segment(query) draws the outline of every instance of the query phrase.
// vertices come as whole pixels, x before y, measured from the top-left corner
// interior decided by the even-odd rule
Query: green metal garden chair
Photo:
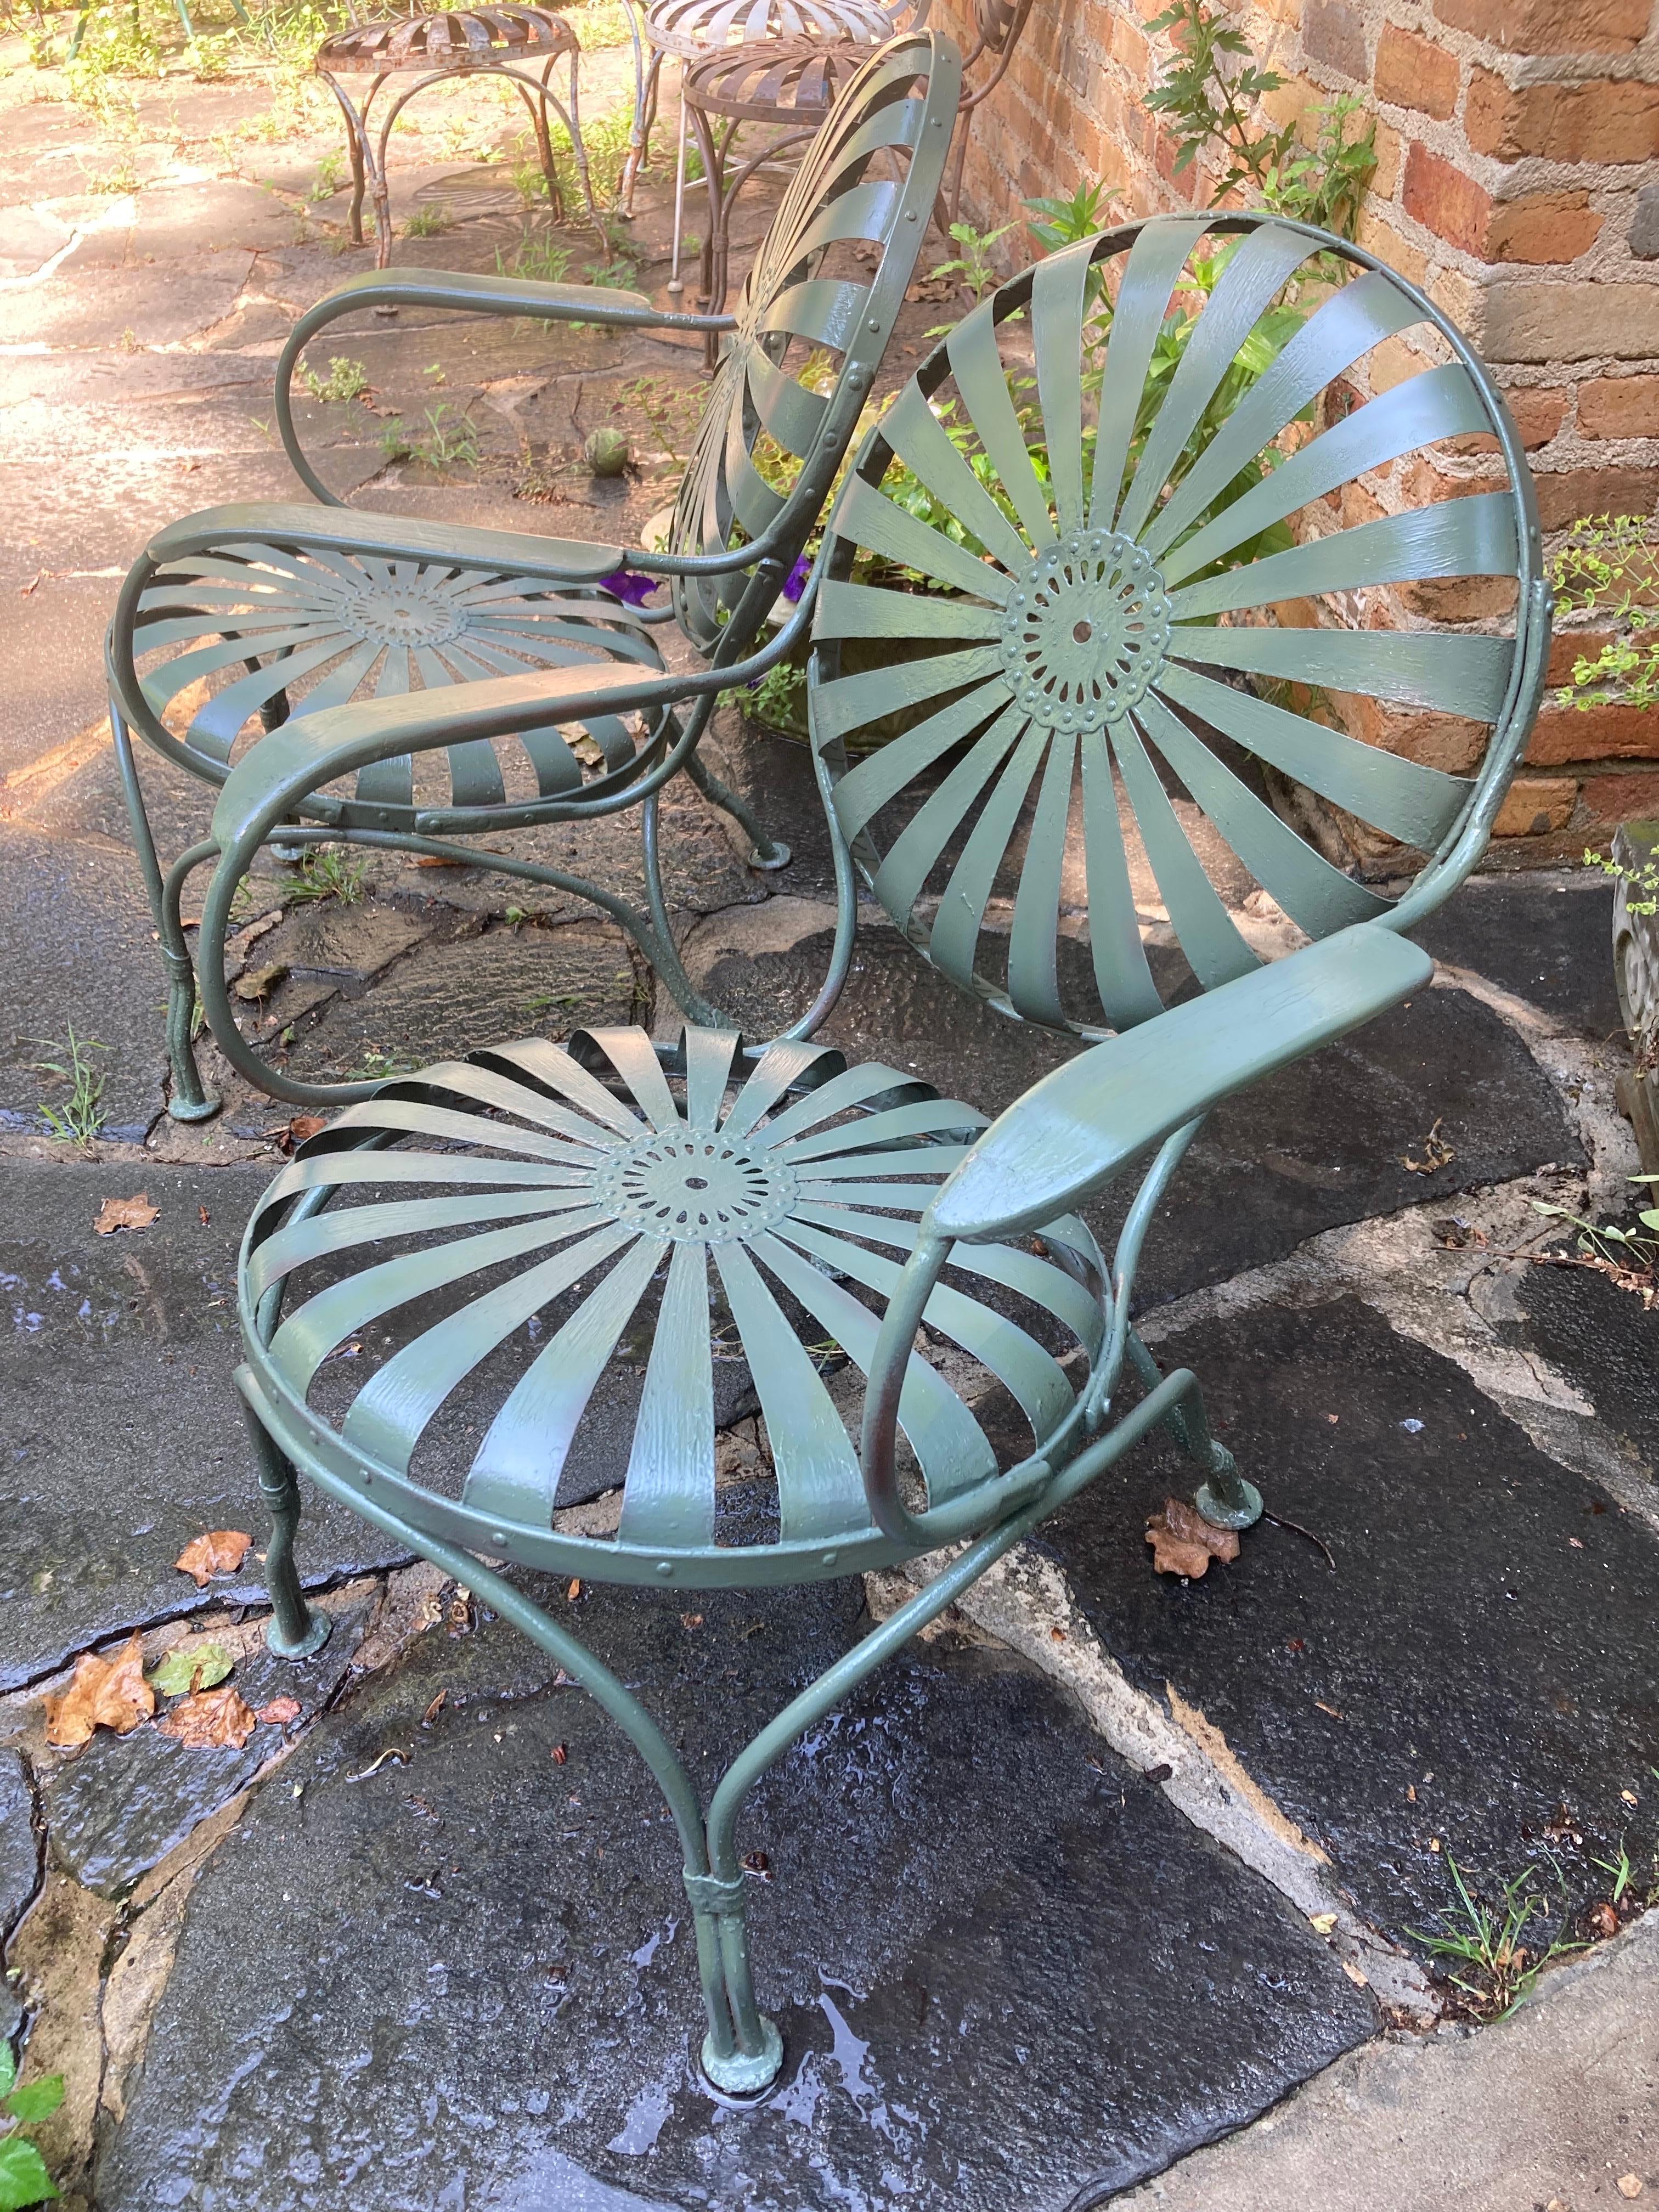
[[[1468,345],[1425,296],[1358,248],[1287,222],[1243,216],[1163,219],[1083,241],[1004,285],[933,351],[868,438],[833,511],[808,602],[744,677],[816,631],[810,696],[816,762],[836,859],[837,927],[823,991],[791,1031],[768,1043],[693,1024],[672,1045],[627,1028],[496,1045],[380,1086],[300,1150],[254,1210],[240,1263],[244,1392],[275,1528],[268,1560],[274,1649],[304,1654],[328,1632],[302,1599],[294,1563],[297,1473],[476,1590],[588,1689],[640,1749],[677,1822],[708,2014],[703,2068],[728,2093],[760,2090],[781,2063],[750,1972],[738,1826],[748,1790],[810,1726],[1037,1525],[1161,1425],[1195,1461],[1204,1515],[1245,1528],[1261,1500],[1208,1429],[1194,1374],[1161,1374],[1129,1320],[1137,1260],[1162,1192],[1212,1107],[1425,988],[1433,963],[1406,935],[1477,862],[1538,703],[1550,622],[1532,485],[1504,403]],[[959,1547],[931,1581],[798,1696],[736,1758],[707,1808],[641,1701],[491,1563],[664,1589],[805,1583]],[[619,663],[325,710],[282,729],[234,768],[219,799],[214,927],[259,847],[319,782],[427,747],[651,702],[657,688]],[[917,1077],[812,1042],[850,963],[858,872],[924,959],[994,1006],[1086,1043],[990,1124]],[[647,1346],[613,1538],[573,1533],[557,1516],[571,1445],[612,1360]],[[744,1353],[775,1476],[775,1522],[764,1529],[721,1510],[712,1342]],[[1325,702],[1343,693],[1461,718],[1468,757],[1455,774],[1347,735]],[[1396,843],[1393,899],[1315,848],[1271,801],[1291,785]],[[1453,607],[1459,577],[1513,578],[1514,609],[1501,623],[1365,628],[1389,586],[1442,580],[1431,603]],[[1422,450],[1475,435],[1496,441],[1504,478],[1474,496],[1412,507]],[[1228,854],[1310,940],[1264,964],[1210,875]],[[1068,1008],[1058,943],[1067,841],[1086,884],[1091,1003]],[[1164,908],[1200,989],[1165,1008],[1145,956],[1142,910]],[[1419,372],[1363,401],[1352,374],[1380,343],[1413,329],[1427,341]],[[1078,1209],[1128,1175],[1139,1181],[1109,1265]],[[829,1340],[865,1383],[846,1421],[813,1358]],[[1345,526],[1333,496],[1364,479],[1389,510]],[[1103,378],[1079,332],[1111,301]],[[997,1449],[1013,1404],[1030,1447]]]
[[[641,808],[648,913],[600,884],[524,858],[489,854],[485,866],[589,899],[630,933],[688,1014],[715,1017],[687,981],[669,927],[657,854],[655,796],[681,769],[749,835],[757,866],[780,867],[788,858],[747,805],[703,769],[697,751],[721,681],[690,688],[666,678],[653,625],[672,618],[713,670],[740,659],[763,632],[842,464],[908,286],[944,171],[961,81],[958,51],[942,33],[916,32],[873,52],[837,102],[783,198],[732,316],[663,316],[643,296],[605,289],[438,271],[371,274],[344,284],[297,319],[277,367],[276,417],[295,470],[322,504],[217,507],[170,525],[152,540],[125,580],[106,644],[112,726],[137,850],[168,975],[169,1113],[188,1121],[216,1112],[194,1059],[198,994],[225,1055],[255,1085],[295,1105],[338,1104],[366,1088],[301,1082],[261,1058],[240,1031],[223,986],[223,930],[204,924],[193,963],[179,917],[185,884],[219,848],[210,837],[161,870],[133,756],[132,733],[191,775],[221,785],[246,752],[350,700],[445,702],[509,672],[592,668],[651,679],[641,723],[595,706],[574,746],[554,720],[530,717],[490,739],[462,738],[416,775],[415,753],[379,760],[347,789],[325,789],[333,771],[296,798],[272,839],[287,852],[337,841],[466,862],[482,858],[462,841]],[[289,385],[307,343],[338,316],[390,304],[634,329],[689,328],[725,336],[663,552],[449,526],[345,509],[306,459],[293,422]],[[670,580],[672,609],[645,615],[617,594],[641,576]]]

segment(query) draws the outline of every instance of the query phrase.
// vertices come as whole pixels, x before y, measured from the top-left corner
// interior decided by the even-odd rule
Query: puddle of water
[[[535,2154],[529,2166],[488,2200],[489,2212],[673,2212],[662,2200],[645,2197],[598,2179],[562,2153],[548,2147]]]
[[[659,2084],[641,2089],[634,2099],[620,2131],[606,2146],[611,2153],[630,2156],[643,2156],[653,2148],[672,2107],[672,2093],[667,2085]]]
[[[659,1947],[665,1943],[672,1945],[678,1932],[678,1919],[671,1916],[663,1928],[653,1932],[639,1948],[629,1954],[630,1964],[642,1972],[650,1966]]]

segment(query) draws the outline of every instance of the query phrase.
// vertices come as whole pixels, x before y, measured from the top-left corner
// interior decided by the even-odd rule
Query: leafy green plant
[[[722,695],[739,703],[746,718],[766,727],[803,739],[808,735],[805,670],[786,660],[772,667],[759,681],[753,691],[742,691]]]
[[[18,2086],[16,2063],[9,2045],[0,2042],[0,2212],[15,2212],[50,2201],[58,2196],[38,2147],[21,2131],[49,2118],[64,2100],[64,2083],[62,2075],[44,2076]]]
[[[586,265],[583,273],[586,283],[599,288],[630,290],[636,289],[640,270],[637,262],[628,253],[618,252],[608,261],[595,262]]]
[[[327,403],[345,403],[359,398],[370,387],[366,364],[351,357],[334,356],[330,359],[328,377],[320,379],[307,365],[301,367],[300,380],[313,398]]]
[[[976,305],[994,285],[997,275],[991,257],[991,249],[1013,226],[1008,223],[990,233],[981,233],[971,224],[958,221],[950,226],[950,238],[958,249],[957,255],[936,265],[929,273],[931,281],[941,281],[952,275],[959,277],[962,286],[971,292]]]
[[[682,461],[701,411],[702,395],[699,390],[675,384],[665,378],[646,374],[620,387],[618,397],[620,405],[635,407],[646,417],[672,459]]]
[[[571,249],[544,233],[532,233],[521,239],[509,258],[504,248],[496,248],[496,273],[538,282],[560,283],[567,277],[572,257]]]
[[[139,181],[137,169],[131,157],[124,155],[107,169],[88,173],[85,178],[86,191],[91,195],[118,197],[131,193],[137,189]]]
[[[301,862],[295,881],[289,886],[289,897],[295,902],[319,902],[332,897],[346,907],[360,903],[366,895],[367,862],[338,848],[323,847],[309,850]]]
[[[1534,1256],[1558,1264],[1563,1261],[1592,1267],[1609,1276],[1618,1286],[1638,1292],[1650,1308],[1659,1300],[1659,1206],[1638,1209],[1637,1226],[1628,1230],[1611,1222],[1593,1223],[1554,1203],[1532,1200],[1533,1210],[1541,1217],[1559,1220],[1578,1232],[1577,1255],[1546,1255]],[[1635,1185],[1650,1187],[1659,1184],[1659,1175],[1645,1174],[1629,1178]]]
[[[345,166],[345,156],[338,151],[331,151],[321,157],[318,164],[316,176],[307,194],[307,200],[314,204],[331,198],[340,187]]]
[[[1585,615],[1614,629],[1616,634],[1601,644],[1594,659],[1581,653],[1575,661],[1571,682],[1556,693],[1559,702],[1585,712],[1613,702],[1648,710],[1659,705],[1659,518],[1605,514],[1575,520],[1550,568],[1558,619]]]
[[[447,203],[435,202],[418,209],[405,220],[404,232],[404,238],[423,238],[441,235],[453,228],[455,218]]]
[[[379,441],[386,460],[416,459],[441,474],[453,468],[474,468],[481,456],[477,428],[468,413],[442,403],[424,410],[425,432],[410,432],[402,416],[394,416],[383,426]]]
[[[1109,191],[1104,179],[1083,185],[1068,198],[1036,197],[1025,199],[1023,204],[1035,219],[1027,222],[1034,240],[1049,253],[1093,234],[1103,227],[1103,205]]]
[[[54,1054],[54,1059],[32,1065],[36,1072],[52,1076],[70,1086],[68,1099],[56,1105],[42,1101],[39,1110],[57,1137],[85,1145],[94,1139],[102,1123],[101,1099],[105,1079],[90,1056],[109,1048],[96,1039],[78,1038],[71,1023],[65,1044],[43,1039],[33,1041]]]
[[[119,77],[154,78],[160,74],[162,57],[159,41],[137,11],[117,0],[101,0],[88,11],[78,52],[64,65],[71,100],[96,112],[106,112],[112,98],[130,108],[131,94],[111,86],[110,80]]]
[[[1612,1860],[1591,1856],[1590,1863],[1613,1877],[1611,1901],[1616,1906],[1622,1902],[1633,1878],[1633,1869],[1625,1838],[1621,1838],[1616,1858]]]
[[[1467,2009],[1480,2019],[1500,2019],[1512,2013],[1530,1993],[1542,1968],[1557,1957],[1579,1948],[1550,1934],[1551,1906],[1533,1886],[1540,1879],[1538,1868],[1529,1865],[1493,1890],[1488,1901],[1448,1854],[1447,1864],[1457,1894],[1456,1905],[1437,1916],[1438,1929],[1410,1931],[1443,1969],[1444,1980],[1461,1995]]]
[[[1632,866],[1587,848],[1583,856],[1585,865],[1626,884],[1626,901],[1628,911],[1636,915],[1650,916],[1659,910],[1659,862],[1651,855]]]
[[[1175,136],[1174,172],[1178,175],[1211,147],[1220,150],[1225,164],[1210,204],[1218,205],[1237,189],[1249,188],[1257,204],[1352,237],[1366,182],[1376,165],[1374,118],[1358,132],[1350,128],[1364,109],[1362,99],[1348,94],[1321,105],[1315,145],[1310,150],[1299,143],[1295,120],[1275,129],[1256,125],[1252,112],[1262,97],[1282,88],[1285,79],[1259,64],[1244,33],[1204,0],[1175,0],[1146,26],[1149,33],[1173,32],[1176,51],[1169,70],[1143,100],[1149,112],[1168,118]]]

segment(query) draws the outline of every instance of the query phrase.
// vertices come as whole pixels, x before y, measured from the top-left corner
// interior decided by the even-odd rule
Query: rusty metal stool
[[[683,94],[685,72],[696,62],[720,52],[766,43],[805,40],[818,46],[844,42],[868,52],[905,29],[920,29],[925,22],[931,0],[651,0],[644,16],[645,36],[653,51],[640,90],[635,137],[623,173],[620,197],[621,211],[631,216],[634,179],[642,163],[657,111],[660,72],[665,58],[672,56],[681,63]],[[681,292],[680,264],[688,119],[684,95],[680,111],[669,295],[676,300]]]
[[[936,217],[942,233],[948,238],[952,225],[960,219],[963,179],[974,110],[998,87],[1012,62],[1013,52],[1032,10],[1034,0],[975,0],[975,41],[964,58],[964,79],[949,182],[942,191]],[[970,73],[981,63],[984,72],[975,80]]]
[[[803,39],[755,41],[708,55],[686,70],[682,84],[682,104],[702,155],[709,204],[709,228],[702,251],[702,286],[710,313],[720,312],[726,294],[730,219],[738,195],[761,167],[815,137],[836,99],[864,64],[868,50],[847,40],[830,44]],[[733,140],[744,125],[753,121],[783,126],[784,131],[727,173],[726,164]]]
[[[399,113],[418,92],[448,77],[488,73],[513,81],[530,111],[554,219],[561,219],[564,207],[553,158],[547,112],[550,106],[568,133],[588,216],[609,258],[609,237],[594,200],[580,123],[578,82],[579,42],[572,26],[549,9],[526,4],[506,4],[421,14],[352,27],[328,38],[319,49],[313,66],[335,94],[345,115],[354,185],[349,222],[354,243],[363,243],[362,213],[366,191],[373,196],[378,231],[377,266],[387,266],[392,230],[385,157],[390,132]],[[396,94],[373,137],[368,110],[390,75],[415,73],[416,81]],[[550,80],[556,64],[567,57],[570,64],[568,106],[550,90]],[[367,75],[372,79],[360,102],[354,104],[339,77]]]

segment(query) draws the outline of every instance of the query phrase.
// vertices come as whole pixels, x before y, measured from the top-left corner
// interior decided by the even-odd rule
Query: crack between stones
[[[196,1606],[186,1604],[100,1632],[89,1643],[0,1692],[0,1715],[9,1708],[34,1702],[41,1693],[69,1677],[80,1657],[130,1638],[135,1632],[146,1637],[155,1630],[180,1622],[188,1623],[218,1606],[235,1607],[238,1602],[223,1592],[214,1592],[210,1584]],[[360,1568],[354,1571],[342,1570],[304,1585],[307,1598],[318,1598],[365,1579],[365,1571]],[[250,1601],[239,1608],[249,1615],[264,1614],[269,1608],[264,1601]],[[396,1570],[370,1570],[368,1574],[375,1576]]]
[[[1438,2018],[1439,2001],[1422,1968],[1360,1916],[1352,1901],[1332,1880],[1328,1856],[1304,1833],[1250,1775],[1214,1723],[1168,1685],[1168,1705],[1134,1686],[1088,1622],[1059,1564],[1022,1544],[957,1600],[956,1609],[975,1627],[1036,1666],[1076,1701],[1094,1729],[1135,1771],[1157,1783],[1177,1812],[1265,1881],[1309,1921],[1330,1919],[1325,1939],[1346,1972],[1366,1984],[1395,2023],[1425,2030]],[[908,1563],[901,1577],[866,1577],[872,1613],[890,1613],[908,1592],[893,1583],[925,1587],[955,1553],[944,1553]]]

